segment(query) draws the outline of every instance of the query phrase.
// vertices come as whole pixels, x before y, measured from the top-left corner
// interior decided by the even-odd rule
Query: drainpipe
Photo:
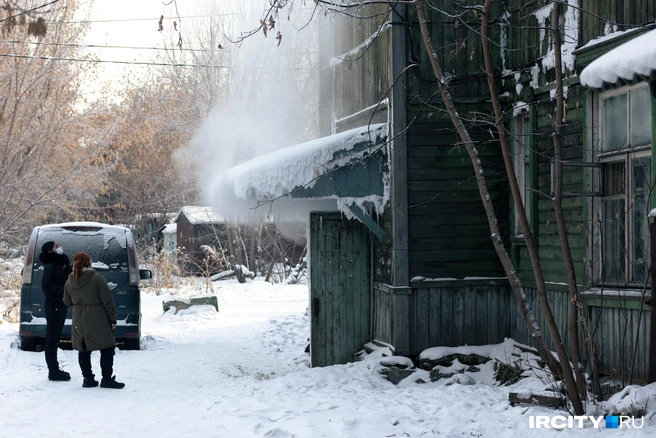
[[[650,264],[651,268],[651,296],[647,303],[650,307],[650,328],[648,374],[648,383],[656,382],[656,209],[652,209],[649,214],[651,250]]]

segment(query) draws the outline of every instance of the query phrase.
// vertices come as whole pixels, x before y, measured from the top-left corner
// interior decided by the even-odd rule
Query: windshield
[[[128,255],[125,234],[113,233],[98,231],[43,230],[39,234],[36,247],[39,252],[42,245],[48,241],[55,241],[63,248],[64,252],[72,262],[73,256],[79,252],[85,252],[90,255],[92,262],[92,267],[97,270],[128,271]],[[37,256],[35,262],[37,266],[41,264]]]

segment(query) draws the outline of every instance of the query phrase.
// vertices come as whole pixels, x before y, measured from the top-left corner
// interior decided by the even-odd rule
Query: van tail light
[[[139,270],[138,265],[136,253],[135,243],[131,232],[128,230],[126,233],[126,237],[128,249],[129,280],[131,285],[135,286],[139,286],[140,282]]]
[[[23,270],[23,274],[22,283],[28,285],[32,284],[32,275],[34,263],[35,253],[36,249],[35,249],[38,231],[37,229],[34,229],[32,233],[29,241],[27,253],[25,261],[25,265]]]

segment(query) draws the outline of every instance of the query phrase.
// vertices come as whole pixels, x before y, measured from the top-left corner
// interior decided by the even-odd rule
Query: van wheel
[[[37,341],[36,343],[36,338],[33,337],[23,336],[20,339],[20,348],[25,351],[32,351],[32,352],[36,351]]]
[[[140,339],[138,338],[125,338],[123,341],[123,349],[126,350],[140,350]]]

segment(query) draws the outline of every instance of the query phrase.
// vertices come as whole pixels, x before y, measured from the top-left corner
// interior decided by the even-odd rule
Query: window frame
[[[593,232],[591,252],[591,276],[592,284],[596,286],[618,286],[636,288],[645,287],[645,278],[637,281],[633,278],[633,265],[634,227],[631,215],[634,195],[633,174],[636,160],[649,157],[652,186],[654,179],[653,137],[649,143],[636,146],[629,145],[617,150],[604,151],[604,111],[604,100],[625,94],[629,96],[631,91],[642,88],[647,88],[651,107],[650,115],[654,112],[654,105],[648,82],[641,82],[637,84],[624,86],[609,90],[595,92],[591,103],[594,112],[593,119],[597,121],[592,130],[593,140],[593,161],[601,164],[601,170],[592,182],[594,191],[598,192],[601,196],[595,196],[592,201],[593,221]],[[621,267],[625,278],[618,280],[614,279],[606,280],[603,275],[605,257],[603,244],[604,238],[603,233],[607,218],[604,217],[604,201],[611,201],[624,199],[624,231],[623,242],[625,256]],[[606,179],[608,167],[610,163],[623,163],[624,169],[623,181],[624,194],[607,194]],[[653,207],[653,194],[648,197],[649,204],[647,212]],[[627,99],[627,122],[630,121],[630,103]],[[626,124],[628,144],[630,136],[630,123]],[[646,279],[650,284],[650,275]],[[649,253],[644,258],[649,259]]]
[[[532,194],[531,189],[533,189],[532,166],[534,161],[531,144],[531,119],[529,111],[522,111],[513,117],[513,133],[512,150],[513,164],[522,201],[527,217],[529,225],[533,228],[532,219],[534,215],[532,213]],[[513,203],[513,237],[520,238],[524,235],[519,221],[518,212]]]

